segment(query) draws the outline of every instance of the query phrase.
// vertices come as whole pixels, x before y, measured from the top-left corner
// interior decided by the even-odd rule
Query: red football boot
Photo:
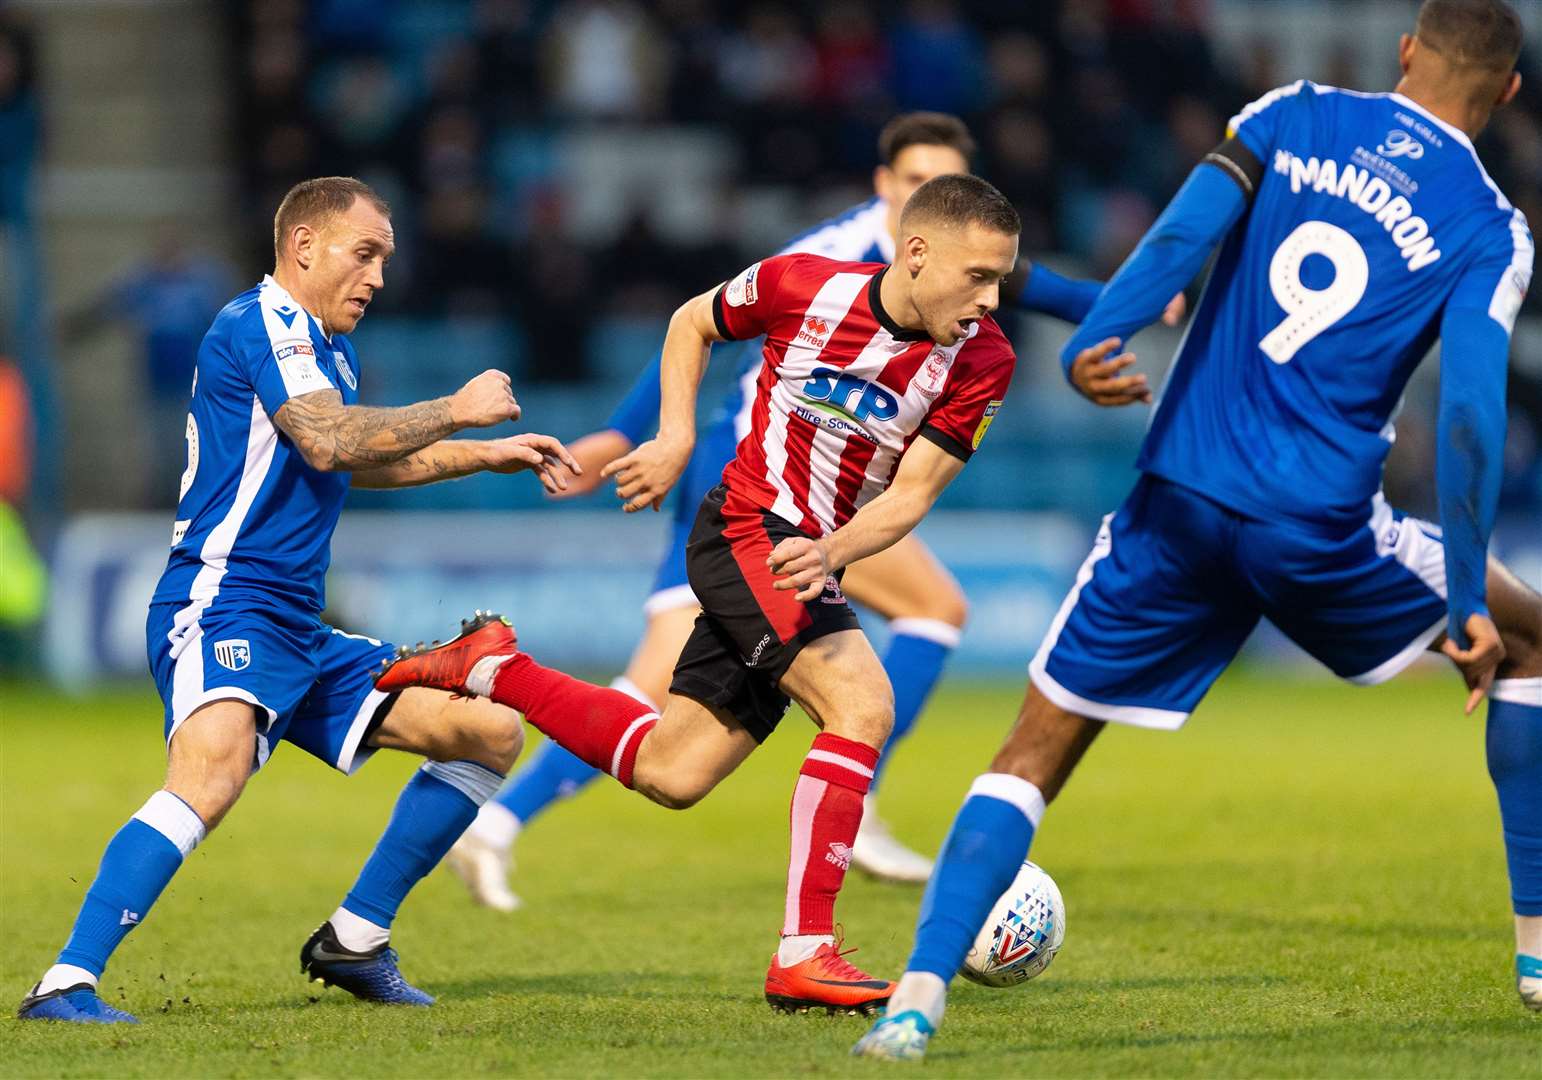
[[[846,961],[843,957],[856,949],[841,950],[842,941],[821,945],[812,957],[784,968],[774,954],[765,981],[765,995],[772,1008],[781,1012],[801,1012],[821,1008],[831,1015],[838,1013],[871,1015],[888,1002],[896,987],[896,983],[874,977]]]
[[[510,622],[498,614],[478,611],[472,619],[462,620],[460,632],[448,642],[399,648],[396,658],[385,663],[375,679],[375,689],[389,693],[415,686],[436,688],[460,695],[477,696],[477,691],[466,684],[477,662],[488,656],[507,657],[517,653],[517,637]]]

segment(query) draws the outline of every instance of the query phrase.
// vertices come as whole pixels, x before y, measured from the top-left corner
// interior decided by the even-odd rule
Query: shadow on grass
[[[439,1005],[465,1005],[483,1002],[492,997],[536,995],[591,999],[597,1002],[664,1000],[676,1002],[689,998],[697,1004],[737,1004],[751,1000],[751,995],[704,987],[701,977],[688,974],[652,973],[641,975],[635,972],[587,973],[563,974],[511,974],[454,980],[420,980],[420,987],[435,997]],[[321,1008],[337,1004],[353,1006],[357,1001],[342,989],[313,987],[306,995],[274,1002],[274,1006],[287,1009]]]

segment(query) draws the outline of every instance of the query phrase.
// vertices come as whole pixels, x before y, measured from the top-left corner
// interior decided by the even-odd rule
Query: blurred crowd
[[[1113,269],[1241,105],[1298,74],[1278,70],[1271,41],[1257,40],[1237,65],[1221,61],[1213,44],[1210,0],[1085,0],[1023,4],[954,0],[729,3],[692,0],[252,0],[231,15],[230,32],[242,78],[238,143],[251,219],[252,261],[265,260],[263,221],[291,182],[309,175],[349,172],[369,180],[397,204],[402,265],[380,308],[423,313],[517,312],[527,325],[574,324],[605,310],[656,310],[730,273],[738,262],[807,224],[813,191],[863,195],[879,127],[898,110],[933,109],[965,116],[982,144],[977,168],[1022,207],[1025,251],[1067,253],[1102,275]],[[1542,102],[1529,79],[1526,101],[1505,115],[1484,148],[1497,179],[1542,221]],[[552,379],[582,378],[582,361],[569,344],[546,349],[534,340],[529,374]],[[1346,51],[1318,79],[1358,86]],[[797,211],[785,224],[775,218],[778,206]]]

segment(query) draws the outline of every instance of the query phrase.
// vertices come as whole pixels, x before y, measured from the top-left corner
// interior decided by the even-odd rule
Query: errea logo
[[[807,345],[822,349],[828,341],[832,328],[826,319],[810,315],[805,318],[796,337],[797,341]]]

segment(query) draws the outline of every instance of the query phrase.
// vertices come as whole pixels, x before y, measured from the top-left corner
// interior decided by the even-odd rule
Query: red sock
[[[580,681],[553,669],[544,668],[522,652],[501,666],[493,682],[492,700],[521,711],[529,723],[588,764],[605,771],[630,789],[637,753],[644,738],[659,719],[657,711],[625,693]]]
[[[835,901],[849,866],[851,850],[863,814],[863,797],[869,788],[879,751],[865,744],[826,733],[817,735],[800,771],[791,806],[791,851],[783,935],[833,934]]]

